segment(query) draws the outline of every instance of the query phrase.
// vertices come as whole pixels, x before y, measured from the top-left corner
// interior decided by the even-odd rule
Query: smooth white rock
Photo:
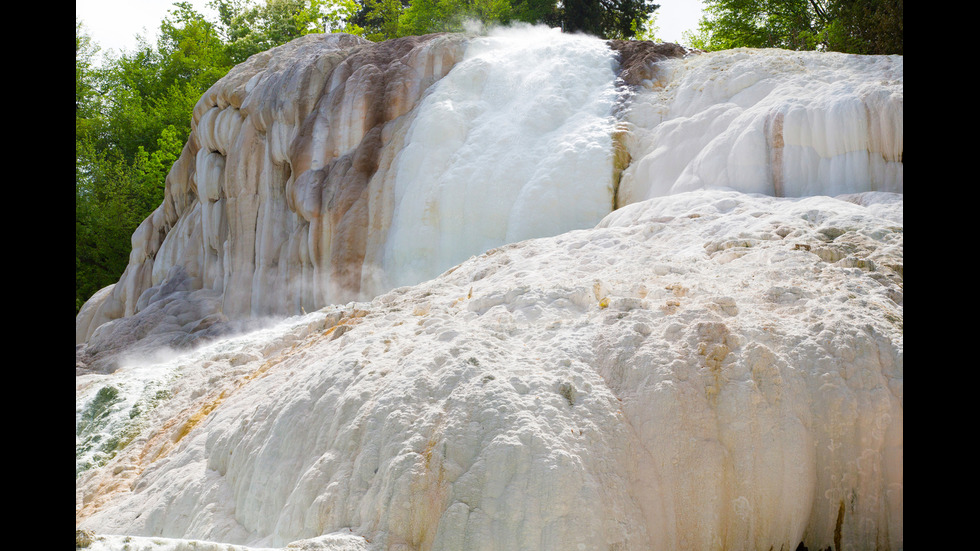
[[[129,444],[101,466],[83,471],[76,484],[76,518],[95,533],[161,536],[284,549],[292,541],[347,531],[363,539],[366,549],[743,549],[845,546],[903,548],[903,456],[902,195],[891,194],[783,199],[721,191],[700,191],[633,204],[610,215],[596,228],[507,245],[471,259],[432,281],[393,290],[371,301],[332,307],[238,339],[223,340],[164,363],[136,363],[110,374],[76,377],[78,419],[104,386],[165,389],[130,416],[137,395],[121,403],[118,415],[135,432]]]

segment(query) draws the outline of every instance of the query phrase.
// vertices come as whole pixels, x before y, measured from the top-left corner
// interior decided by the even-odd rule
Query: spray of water
[[[122,355],[118,360],[119,367],[110,374],[93,372],[76,377],[76,476],[92,468],[103,465],[154,423],[153,417],[159,415],[165,418],[187,407],[198,392],[204,392],[209,384],[221,387],[221,381],[206,373],[220,369],[208,367],[216,363],[242,364],[262,358],[290,345],[312,331],[322,330],[325,325],[335,323],[343,309],[339,308],[289,318],[256,320],[245,325],[239,333],[229,333],[220,339],[212,340],[192,349],[176,350],[165,348]],[[175,392],[174,388],[191,387],[191,392]]]
[[[420,106],[395,165],[394,215],[384,254],[384,270],[394,278],[390,286],[414,284],[434,276],[465,259],[502,244],[593,226],[612,208],[612,137],[617,96],[615,55],[603,41],[591,37],[570,35],[542,27],[499,29],[469,42],[464,58],[433,89]]]

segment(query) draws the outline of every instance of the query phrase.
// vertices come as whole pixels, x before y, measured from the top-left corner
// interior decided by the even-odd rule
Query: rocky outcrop
[[[135,231],[129,265],[118,283],[97,293],[76,316],[76,368],[110,370],[109,351],[130,345],[132,331],[110,326],[148,308],[178,286],[186,293],[157,306],[139,332],[174,347],[226,330],[226,323],[297,314],[352,300],[367,300],[391,288],[425,281],[471,256],[506,243],[591,227],[614,209],[661,195],[718,187],[775,196],[835,195],[858,192],[902,192],[902,58],[759,50],[704,53],[665,43],[598,40],[535,28],[486,37],[441,34],[406,38],[375,44],[349,35],[311,35],[251,58],[213,86],[196,105],[189,142],[168,176],[163,204]]]
[[[903,58],[899,56],[859,56],[831,53],[776,50],[734,49],[657,62],[654,69],[634,70],[635,86],[621,124],[631,163],[623,172],[618,193],[620,206],[650,198],[699,189],[727,188],[773,196],[797,197],[865,192],[903,193]]]
[[[235,68],[204,95],[195,108],[191,137],[167,178],[164,203],[135,231],[130,263],[120,282],[88,303],[76,319],[76,343],[87,341],[101,324],[135,314],[166,281],[170,268],[181,265],[192,288],[213,291],[222,297],[212,312],[232,319],[291,314],[358,297],[361,265],[371,224],[385,224],[369,211],[372,194],[380,193],[369,186],[392,136],[392,128],[415,106],[428,87],[444,75],[463,54],[463,36],[437,35],[407,38],[376,44],[349,35],[310,35],[255,56]]]
[[[657,67],[660,62],[670,59],[681,59],[690,55],[701,53],[699,50],[687,48],[674,43],[660,43],[648,41],[618,40],[611,40],[607,43],[613,51],[617,52],[619,60],[619,76],[628,86],[635,87],[641,86],[646,82],[656,80]]]

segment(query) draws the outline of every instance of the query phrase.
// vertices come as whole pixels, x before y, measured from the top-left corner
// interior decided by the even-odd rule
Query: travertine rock
[[[631,163],[623,172],[619,190],[619,204],[623,205],[649,198],[698,189],[729,188],[751,193],[792,197],[878,191],[903,193],[903,56],[861,56],[832,53],[745,49],[736,49],[664,60],[642,75],[623,120]]]
[[[136,231],[130,267],[119,283],[94,297],[76,319],[76,494],[76,528],[92,530],[95,550],[123,544],[148,550],[231,549],[429,550],[702,549],[900,549],[904,547],[902,58],[755,50],[697,53],[671,45],[612,43],[538,28],[479,37],[435,35],[371,44],[349,36],[311,36],[250,59],[204,95],[195,112],[193,135],[168,177],[165,203]],[[265,324],[261,318],[303,313]]]
[[[472,255],[508,242],[592,226],[611,209],[659,195],[718,186],[778,196],[902,190],[902,57],[868,57],[798,52],[738,50],[705,54],[672,44],[598,40],[539,30],[491,37],[469,38],[459,35],[412,37],[375,44],[348,35],[312,35],[251,58],[212,87],[196,106],[192,136],[169,175],[164,203],[135,231],[129,268],[117,284],[93,297],[76,318],[76,345],[90,340],[100,325],[145,309],[174,266],[182,267],[188,289],[213,291],[221,300],[207,315],[236,320],[295,314],[350,300],[366,300],[390,288],[426,280]]]
[[[167,362],[134,364],[109,376],[95,374],[78,377],[78,409],[89,412],[106,387],[119,388],[113,414],[86,427],[84,459],[98,460],[99,434],[133,434],[130,443],[78,477],[76,511],[79,526],[99,533],[182,538],[273,548],[321,535],[349,538],[334,549],[535,550],[599,549],[660,550],[829,548],[894,549],[903,548],[903,351],[902,308],[902,196],[861,196],[859,203],[825,197],[794,199],[763,197],[728,191],[699,191],[648,200],[611,213],[599,227],[495,248],[428,282],[391,291],[370,301],[334,306],[242,338],[223,340]],[[824,258],[816,250],[840,246],[842,259]]]
[[[375,44],[351,35],[310,35],[255,56],[235,68],[203,96],[195,108],[191,137],[167,178],[165,202],[134,233],[130,265],[118,284],[94,297],[76,319],[76,343],[85,342],[103,322],[134,314],[149,301],[142,294],[164,283],[171,267],[182,266],[192,288],[215,291],[222,297],[217,312],[231,319],[293,314],[358,297],[361,263],[368,234],[370,184],[391,134],[389,126],[411,111],[429,86],[444,75],[463,54],[464,37],[451,35],[412,37]]]

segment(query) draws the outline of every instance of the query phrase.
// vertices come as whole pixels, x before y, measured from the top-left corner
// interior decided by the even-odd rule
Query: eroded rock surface
[[[349,36],[311,36],[252,58],[212,88],[195,109],[194,133],[168,177],[165,203],[136,231],[130,266],[120,282],[95,296],[76,318],[76,493],[76,528],[89,531],[92,548],[110,548],[124,538],[146,549],[329,549],[333,550],[798,549],[904,547],[902,59],[766,50],[696,53],[666,45],[606,42],[540,30],[515,38],[436,35],[372,44]],[[291,316],[266,325],[264,316]]]
[[[297,314],[352,300],[365,300],[394,287],[426,280],[475,254],[505,243],[590,227],[613,209],[649,198],[688,190],[721,187],[778,196],[902,191],[902,57],[869,57],[770,50],[703,53],[664,43],[596,40],[540,30],[481,38],[445,34],[406,38],[375,44],[348,35],[312,35],[250,58],[211,88],[196,106],[190,140],[168,176],[164,203],[135,231],[129,266],[119,282],[93,296],[76,318],[76,365],[87,366],[95,354],[84,350],[99,326],[148,308],[175,266],[182,270],[181,286],[209,298],[206,312],[200,299],[181,314],[175,302],[167,310],[184,320],[195,311],[208,320],[240,320]]]
[[[250,336],[218,342],[172,361],[78,378],[80,409],[118,387],[119,425],[112,434],[135,434],[112,458],[87,453],[97,463],[78,477],[76,503],[78,526],[102,534],[152,535],[273,548],[321,535],[340,538],[359,549],[503,550],[630,549],[662,550],[761,549],[903,548],[903,352],[902,307],[902,196],[881,194],[854,202],[823,197],[792,199],[755,196],[728,191],[701,191],[644,201],[612,213],[599,227],[495,248],[428,282],[391,291],[369,301],[329,307]],[[84,435],[96,452],[101,425],[94,421]],[[821,257],[819,248],[837,243],[842,258]]]
[[[462,55],[464,37],[448,35],[412,37],[375,44],[349,35],[310,35],[255,56],[235,68],[204,95],[195,108],[192,132],[185,149],[168,176],[164,203],[135,232],[129,266],[117,285],[96,297],[76,321],[76,343],[85,342],[105,322],[133,314],[151,301],[140,298],[147,289],[162,284],[173,266],[183,267],[189,288],[212,290],[220,296],[219,312],[230,319],[292,314],[359,297],[359,276],[369,224],[369,185],[392,132],[389,127],[413,109],[429,85],[441,78]]]

